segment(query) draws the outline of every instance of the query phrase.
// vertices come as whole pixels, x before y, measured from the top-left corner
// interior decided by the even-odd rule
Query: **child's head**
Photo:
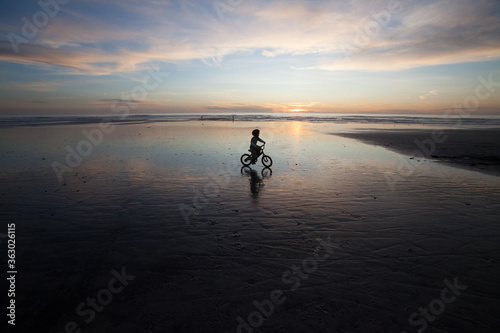
[[[258,137],[260,133],[260,130],[256,129],[255,128],[252,132],[253,137],[254,136],[257,136]]]

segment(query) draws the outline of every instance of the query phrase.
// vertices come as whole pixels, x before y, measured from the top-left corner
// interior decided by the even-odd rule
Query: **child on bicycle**
[[[263,140],[259,138],[260,130],[256,129],[252,131],[253,138],[252,136],[250,147],[251,152],[252,156],[252,164],[255,164],[258,157],[261,151],[260,145],[259,147],[256,142],[261,142],[265,144],[266,142]]]

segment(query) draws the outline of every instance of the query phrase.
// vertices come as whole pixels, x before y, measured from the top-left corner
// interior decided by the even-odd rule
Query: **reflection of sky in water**
[[[12,181],[2,191],[18,191],[10,199],[21,207],[23,203],[31,202],[35,206],[43,202],[46,206],[43,211],[64,209],[73,211],[75,218],[85,213],[81,207],[93,207],[94,214],[112,214],[135,206],[138,217],[162,215],[181,220],[178,204],[192,205],[197,190],[203,193],[205,185],[230,177],[229,185],[218,189],[215,197],[210,199],[210,207],[234,206],[241,211],[254,209],[258,199],[258,207],[278,207],[292,211],[301,211],[302,215],[340,205],[346,207],[355,200],[374,197],[390,192],[384,175],[392,173],[402,164],[399,155],[381,148],[366,145],[354,140],[325,134],[346,129],[342,125],[312,124],[301,122],[196,122],[192,121],[126,125],[117,125],[112,133],[104,135],[103,142],[73,170],[64,175],[64,185],[60,184],[51,166],[52,161],[65,162],[67,145],[75,148],[80,141],[85,139],[82,129],[94,130],[96,125],[9,128],[1,129],[0,144],[2,175],[4,181]],[[255,184],[250,181],[248,174],[240,173],[240,156],[248,150],[252,130],[257,127],[261,130],[261,136],[267,143],[265,152],[273,158],[272,177],[263,178],[256,194]],[[452,172],[479,180],[487,176],[424,163],[416,175],[445,178]],[[260,160],[253,168],[260,174],[263,167]],[[18,184],[30,179],[29,184]],[[231,163],[237,166],[229,171]]]
[[[252,131],[255,127],[261,129],[261,137],[267,142],[266,153],[274,159],[273,170],[289,172],[299,168],[310,173],[320,172],[334,164],[348,163],[350,160],[379,165],[395,160],[395,154],[380,148],[365,145],[353,140],[325,134],[347,130],[349,125],[329,124],[311,124],[297,121],[291,122],[210,122],[188,122],[117,125],[112,133],[104,134],[102,144],[92,147],[92,151],[74,171],[97,170],[112,174],[114,169],[132,173],[148,171],[160,175],[170,173],[198,173],[205,170],[224,170],[226,165],[231,162],[238,162],[240,155],[247,152]],[[53,160],[64,164],[67,154],[66,145],[76,149],[79,142],[87,139],[82,133],[83,129],[94,130],[98,125],[88,125],[72,126],[28,127],[1,129],[0,151],[3,157],[0,166],[5,170],[17,171],[24,170],[48,170]],[[309,179],[315,175],[308,174]],[[257,165],[261,166],[260,159]]]

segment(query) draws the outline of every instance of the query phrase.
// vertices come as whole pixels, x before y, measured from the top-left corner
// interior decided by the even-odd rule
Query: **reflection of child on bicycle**
[[[265,144],[265,141],[259,138],[260,130],[256,129],[252,131],[253,138],[252,136],[250,147],[251,152],[252,156],[252,164],[255,164],[258,157],[261,151],[261,147],[257,145],[257,142],[261,142]]]

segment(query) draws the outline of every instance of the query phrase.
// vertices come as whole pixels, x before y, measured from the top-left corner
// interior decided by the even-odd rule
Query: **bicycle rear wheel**
[[[250,165],[251,161],[251,155],[247,154],[243,154],[240,158],[241,163],[245,166],[246,166]]]
[[[273,162],[270,156],[266,155],[263,155],[262,160],[263,165],[266,167],[270,167],[273,163]]]

